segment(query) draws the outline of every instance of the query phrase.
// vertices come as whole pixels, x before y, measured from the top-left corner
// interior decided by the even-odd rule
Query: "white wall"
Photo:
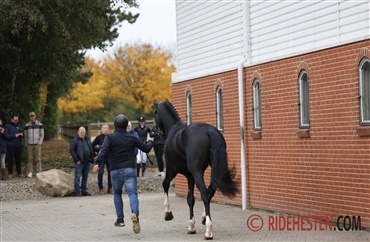
[[[248,65],[253,65],[293,56],[370,38],[370,1],[366,0],[288,1],[247,1],[247,5],[240,1],[191,1],[177,0],[176,8],[177,12],[178,76],[173,82],[182,81],[236,69],[239,61],[245,53],[250,56]],[[247,43],[245,36],[249,41],[249,48],[246,47]],[[246,26],[244,20],[248,21]],[[250,53],[246,52],[250,48]]]
[[[186,80],[194,77],[208,75],[219,71],[221,66],[223,70],[228,69],[235,69],[235,64],[239,59],[243,52],[243,36],[246,32],[243,28],[243,12],[241,7],[242,3],[240,2],[221,1],[217,2],[213,1],[177,1],[176,11],[177,13],[177,36],[178,68],[179,66],[178,77],[182,80]]]

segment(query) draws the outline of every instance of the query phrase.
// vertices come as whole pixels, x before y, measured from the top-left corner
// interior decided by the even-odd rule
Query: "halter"
[[[167,138],[165,132],[162,131],[158,125],[157,126],[158,132],[160,136],[162,136],[165,140]]]

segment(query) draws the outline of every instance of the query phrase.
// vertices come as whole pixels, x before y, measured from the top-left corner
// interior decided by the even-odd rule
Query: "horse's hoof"
[[[172,211],[168,212],[166,212],[165,215],[165,221],[169,221],[173,219],[174,215],[173,217]]]
[[[204,239],[205,240],[213,240],[213,236],[209,237],[208,238],[205,234]]]
[[[201,220],[201,222],[204,226],[206,223],[206,217],[202,217]]]
[[[187,230],[187,234],[196,234],[196,230],[192,231],[191,230]]]

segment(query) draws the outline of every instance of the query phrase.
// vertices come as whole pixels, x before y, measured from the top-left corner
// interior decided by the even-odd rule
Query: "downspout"
[[[238,65],[238,87],[239,107],[240,127],[241,149],[241,161],[242,195],[242,210],[246,210],[248,206],[247,191],[247,179],[246,164],[247,164],[245,155],[246,151],[245,147],[244,126],[244,104],[243,71],[243,66],[249,59],[250,48],[249,35],[250,28],[249,27],[249,6],[248,1],[243,1],[242,7],[243,9],[243,26],[242,28],[244,40],[243,39],[244,45],[244,52],[243,56]]]
[[[247,206],[247,187],[246,180],[247,182],[246,163],[245,151],[244,130],[244,102],[243,81],[243,64],[249,59],[244,57],[240,60],[238,67],[238,78],[239,100],[239,106],[240,126],[241,148],[241,174],[242,182],[241,180],[242,188],[242,210],[246,210]]]

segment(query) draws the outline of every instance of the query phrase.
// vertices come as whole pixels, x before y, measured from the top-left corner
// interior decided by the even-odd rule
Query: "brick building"
[[[220,128],[226,140],[230,166],[235,168],[241,192],[232,200],[217,193],[213,200],[238,205],[280,212],[297,215],[350,215],[361,216],[362,227],[370,227],[370,34],[370,5],[369,1],[345,2],[341,1],[317,2],[278,3],[269,1],[259,2],[187,2],[177,0],[178,72],[173,78],[173,103],[181,118],[189,123],[206,122]],[[187,181],[179,175],[176,179],[176,195],[187,196]],[[204,176],[209,181],[209,171]]]

